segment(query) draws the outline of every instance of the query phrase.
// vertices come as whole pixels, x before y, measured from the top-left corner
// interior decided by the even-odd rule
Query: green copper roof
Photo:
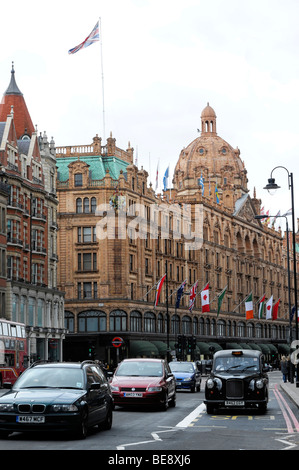
[[[90,177],[93,180],[100,180],[104,178],[108,168],[111,178],[117,180],[119,177],[121,169],[125,174],[128,163],[122,160],[117,157],[111,156],[102,156],[95,155],[91,156],[79,156],[81,162],[84,162],[89,165]],[[61,182],[67,181],[69,178],[69,170],[68,165],[73,162],[78,160],[77,155],[72,157],[58,157],[57,162],[58,180]]]

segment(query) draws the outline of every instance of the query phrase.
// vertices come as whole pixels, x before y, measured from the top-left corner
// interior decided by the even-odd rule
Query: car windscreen
[[[194,368],[192,364],[176,363],[171,363],[169,364],[172,372],[181,372],[190,373],[194,373]]]
[[[83,370],[74,368],[43,367],[37,367],[35,368],[29,369],[22,374],[16,382],[12,389],[35,388],[68,388],[83,389],[84,380],[83,375]]]
[[[163,377],[163,368],[161,363],[156,363],[137,361],[132,361],[128,362],[124,362],[120,364],[116,372],[115,376],[136,376]]]
[[[258,358],[254,357],[236,356],[231,356],[221,357],[214,358],[213,371],[227,371],[225,372],[233,371],[240,371],[244,372],[246,371],[250,372],[259,370],[259,362]]]

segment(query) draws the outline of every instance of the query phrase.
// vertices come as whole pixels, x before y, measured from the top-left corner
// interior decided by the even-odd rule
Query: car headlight
[[[0,403],[0,412],[10,412],[14,411],[14,405],[12,404]]]
[[[155,386],[151,387],[148,387],[148,391],[151,392],[157,392],[162,391],[162,387],[160,386]]]
[[[77,406],[73,404],[69,405],[61,404],[54,404],[56,405],[52,405],[52,410],[55,412],[76,412],[78,411],[78,407]]]
[[[263,380],[259,379],[261,380],[257,380],[255,384],[256,386],[256,388],[261,389],[263,388],[264,384]]]
[[[184,382],[191,381],[192,379],[192,377],[188,377],[183,379]]]
[[[213,379],[211,379],[209,378],[206,383],[206,385],[208,389],[212,389],[214,387],[214,383]]]
[[[115,392],[119,392],[120,390],[118,386],[115,386],[110,384],[110,388],[112,392],[114,391]]]

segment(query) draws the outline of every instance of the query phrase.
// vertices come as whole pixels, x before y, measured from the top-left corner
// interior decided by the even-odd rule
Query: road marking
[[[188,415],[181,421],[176,425],[176,428],[184,428],[188,427],[193,420],[198,417],[199,414],[203,412],[206,407],[204,403],[202,403],[196,408]]]
[[[296,418],[294,414],[283,397],[281,393],[277,388],[277,383],[274,390],[273,391],[278,403],[281,410],[287,426],[288,433],[293,433],[293,425],[294,425],[296,432],[299,432],[299,423]],[[292,425],[291,419],[294,423]]]

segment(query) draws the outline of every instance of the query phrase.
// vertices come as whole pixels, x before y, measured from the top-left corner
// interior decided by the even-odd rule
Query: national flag
[[[156,307],[158,303],[162,287],[166,277],[166,273],[159,281],[157,284],[156,290],[156,294],[155,298],[154,307]]]
[[[202,173],[199,181],[199,184],[202,188],[202,195],[204,195],[204,180],[202,175]]]
[[[292,209],[289,209],[285,214],[284,213],[282,217],[287,216],[292,214]]]
[[[273,294],[267,302],[266,305],[266,320],[272,318],[272,314],[273,300]]]
[[[195,282],[197,283],[194,283],[190,290],[189,297],[189,309],[191,313],[193,308],[194,307],[196,295],[197,285],[198,285],[198,281]]]
[[[261,319],[262,319],[263,315],[264,308],[265,298],[265,294],[261,300],[260,299],[259,307],[258,318]]]
[[[216,201],[218,205],[219,203],[219,195],[217,186],[217,182],[216,181],[215,191]]]
[[[280,298],[273,307],[272,314],[272,320],[276,320],[278,316],[278,307],[280,302]]]
[[[163,180],[164,191],[168,190],[167,189],[168,184],[169,172],[169,165],[166,170],[164,175]]]
[[[69,54],[73,54],[77,52],[83,48],[85,48],[89,46],[94,43],[94,42],[99,41],[99,21],[98,21],[92,31],[82,43],[77,46],[73,48],[68,51]]]
[[[186,281],[187,283],[186,279],[180,286],[177,291],[177,297],[176,301],[175,308],[179,308],[181,298],[183,294],[184,289],[186,285]]]
[[[159,170],[158,172],[159,166],[159,161],[157,165],[156,178],[156,186],[155,188],[157,191],[158,187],[158,176]]]
[[[201,292],[202,314],[203,313],[208,312],[210,311],[209,304],[209,282]]]
[[[254,318],[253,309],[252,293],[251,292],[247,298],[246,297],[245,304],[246,316],[246,320]]]
[[[219,315],[221,306],[225,293],[227,289],[227,285],[219,295],[218,298],[218,305],[217,316]]]
[[[266,213],[266,216],[268,216],[263,219],[263,223],[266,225],[269,225],[270,221],[269,213],[269,209]]]
[[[280,211],[280,209],[277,214],[273,219],[272,224],[272,226],[273,228],[276,221],[277,218],[281,216]]]

